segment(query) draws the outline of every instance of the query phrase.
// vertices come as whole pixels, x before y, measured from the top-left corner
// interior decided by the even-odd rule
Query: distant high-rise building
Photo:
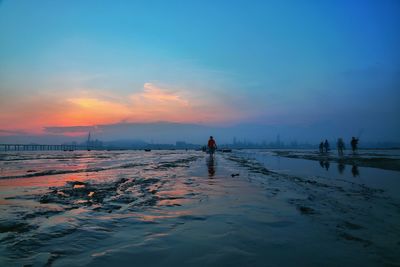
[[[277,147],[281,147],[280,133],[279,135],[278,133],[276,140],[276,145]]]
[[[187,146],[187,143],[183,141],[176,141],[176,147],[179,148],[183,148]]]

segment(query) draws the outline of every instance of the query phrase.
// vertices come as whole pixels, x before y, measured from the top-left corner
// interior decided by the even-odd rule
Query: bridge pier
[[[0,151],[61,151],[65,150],[65,151],[86,150],[96,150],[99,148],[90,146],[66,145],[61,144],[59,145],[54,145],[32,144],[0,144]]]

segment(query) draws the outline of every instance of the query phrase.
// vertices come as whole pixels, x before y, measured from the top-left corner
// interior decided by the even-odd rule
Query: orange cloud
[[[189,102],[181,97],[177,92],[170,91],[163,89],[160,88],[151,83],[145,83],[144,86],[144,92],[136,95],[133,95],[132,98],[135,102],[138,100],[143,101],[141,100],[145,100],[150,104],[176,104],[183,107],[188,106],[189,106]]]
[[[184,90],[173,90],[158,86],[152,83],[145,83],[142,90],[123,98],[107,93],[91,90],[73,91],[55,95],[30,96],[18,101],[11,101],[14,105],[1,105],[0,110],[0,130],[22,130],[39,133],[47,126],[80,126],[117,123],[123,121],[130,122],[152,122],[159,121],[182,122],[199,123],[197,122],[209,123],[233,120],[240,118],[238,111],[211,96],[196,97]],[[71,98],[71,94],[76,95]]]
[[[165,120],[179,122],[187,121],[191,118],[194,119],[192,109],[192,105],[189,100],[182,97],[179,92],[161,88],[149,83],[144,83],[144,91],[130,95],[130,106],[132,113],[131,119],[132,118],[140,119],[146,121],[156,121]]]
[[[100,99],[94,98],[73,98],[66,100],[71,104],[71,108],[66,112],[65,116],[68,120],[65,126],[71,126],[92,125],[102,123],[111,123],[122,120],[120,119],[130,115],[130,110],[126,105],[116,102],[108,101]]]

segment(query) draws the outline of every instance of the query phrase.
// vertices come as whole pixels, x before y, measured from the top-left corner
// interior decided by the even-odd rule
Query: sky
[[[168,122],[228,129],[260,129],[258,135],[273,136],[277,134],[301,141],[319,142],[319,138],[359,135],[370,141],[400,141],[399,117],[400,113],[400,2],[396,0],[356,1],[316,1],[221,1],[54,1],[2,0],[0,4],[0,140],[15,141],[21,135],[47,138],[51,135],[70,137],[86,136],[89,128],[101,129],[146,123]],[[223,137],[252,138],[248,132],[243,134],[231,133]],[[103,133],[102,138],[112,139],[118,136]],[[131,138],[131,134],[124,136],[119,133],[118,138]]]

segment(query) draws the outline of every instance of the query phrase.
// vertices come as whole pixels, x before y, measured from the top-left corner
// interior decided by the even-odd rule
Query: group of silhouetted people
[[[321,141],[319,145],[319,151],[321,154],[326,153],[328,153],[330,149],[330,146],[328,140],[326,139],[325,141]],[[343,157],[345,148],[345,143],[342,138],[338,138],[337,143],[338,154]],[[350,142],[353,154],[355,154],[356,153],[358,149],[358,145],[359,139],[353,136]]]
[[[330,149],[330,146],[328,141],[326,138],[325,142],[322,141],[319,146],[319,152],[322,153],[328,153]]]

